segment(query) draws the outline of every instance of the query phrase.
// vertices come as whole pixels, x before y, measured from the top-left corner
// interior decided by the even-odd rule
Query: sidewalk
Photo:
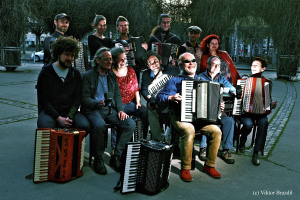
[[[104,160],[108,170],[108,174],[104,176],[96,175],[85,161],[84,176],[63,184],[50,182],[34,184],[32,180],[25,179],[25,176],[33,173],[34,142],[37,112],[36,92],[35,88],[37,77],[43,63],[33,64],[28,62],[14,72],[4,72],[0,66],[0,104],[1,108],[0,119],[0,132],[1,136],[0,145],[1,158],[0,173],[0,199],[8,200],[15,199],[92,199],[185,199],[222,199],[226,200],[255,199],[300,199],[300,187],[299,182],[300,178],[299,161],[300,148],[299,144],[300,138],[299,130],[300,106],[298,95],[300,91],[300,82],[288,82],[274,79],[274,73],[270,72],[269,76],[273,82],[273,100],[278,102],[277,108],[273,110],[269,118],[273,118],[269,129],[267,142],[268,154],[261,161],[261,165],[257,167],[251,163],[251,149],[244,154],[233,154],[236,161],[234,165],[228,165],[218,157],[216,161],[216,169],[222,174],[222,178],[218,180],[212,178],[202,172],[204,163],[197,158],[196,165],[196,170],[192,171],[193,182],[189,183],[182,182],[179,177],[180,171],[180,160],[173,159],[169,182],[170,186],[165,191],[153,196],[136,193],[122,195],[118,192],[112,192],[119,178],[119,174],[108,166],[110,148],[106,149]],[[249,74],[250,70],[244,70],[238,67],[240,73]],[[251,140],[250,135],[247,142]]]

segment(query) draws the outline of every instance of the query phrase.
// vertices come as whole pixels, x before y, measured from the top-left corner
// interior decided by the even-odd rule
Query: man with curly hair
[[[89,127],[89,121],[78,111],[81,101],[81,81],[82,83],[80,72],[72,66],[74,60],[78,55],[79,49],[77,40],[72,37],[60,37],[51,45],[53,60],[55,61],[43,66],[38,78],[37,87],[38,101],[39,111],[37,124],[38,128],[67,128],[72,127],[82,129],[88,131]]]

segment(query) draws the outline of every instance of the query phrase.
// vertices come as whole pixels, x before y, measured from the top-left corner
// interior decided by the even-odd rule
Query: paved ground
[[[35,85],[38,74],[43,64],[29,62],[24,64],[14,72],[5,72],[3,67],[0,67],[0,104],[1,108],[0,119],[0,132],[1,136],[0,145],[1,158],[0,173],[0,199],[129,199],[133,198],[138,199],[300,199],[300,181],[299,158],[300,150],[299,141],[300,137],[299,132],[300,127],[299,120],[300,106],[299,102],[300,82],[289,82],[276,79],[276,71],[267,71],[264,75],[273,80],[273,100],[278,101],[278,106],[269,116],[270,123],[266,147],[266,155],[262,158],[260,167],[252,166],[251,159],[252,147],[244,154],[233,154],[237,162],[233,165],[229,165],[218,158],[216,164],[216,169],[223,175],[220,180],[213,179],[202,172],[203,162],[197,159],[196,170],[192,171],[193,182],[189,183],[182,182],[179,177],[180,169],[180,163],[179,159],[173,159],[170,177],[170,185],[167,190],[153,196],[149,196],[138,193],[123,195],[112,191],[120,176],[107,165],[108,174],[104,176],[96,175],[89,166],[85,163],[83,176],[67,183],[61,184],[51,182],[35,184],[31,180],[25,179],[25,176],[32,173],[33,169],[34,139],[36,126],[37,106]],[[237,65],[240,74],[249,74],[249,66]],[[105,156],[105,164],[109,163],[109,147]],[[249,147],[250,135],[247,143]]]

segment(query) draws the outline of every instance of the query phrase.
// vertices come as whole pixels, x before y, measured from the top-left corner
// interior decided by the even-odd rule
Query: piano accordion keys
[[[221,116],[221,110],[220,106],[222,98],[223,89],[219,83],[210,81],[188,80],[182,80],[181,85],[182,86],[181,91],[182,100],[181,103],[181,122],[195,122],[200,120],[209,122],[216,123],[220,120]]]
[[[76,129],[60,129],[40,128],[36,130],[35,145],[34,162],[34,166],[33,181],[37,183],[49,181],[60,182],[65,182],[77,177],[79,177],[83,175],[84,152],[85,138],[86,132],[82,130]]]
[[[120,192],[123,194],[131,192],[139,192],[147,194],[155,194],[160,192],[166,189],[169,185],[169,175],[171,166],[172,156],[172,146],[161,142],[141,140],[140,141],[127,143],[126,148],[123,154],[122,158],[122,162],[124,166],[124,173],[121,172],[121,187]]]

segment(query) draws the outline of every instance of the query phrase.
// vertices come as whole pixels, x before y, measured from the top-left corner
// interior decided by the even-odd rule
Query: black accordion
[[[205,121],[209,122],[216,123],[220,120],[222,112],[220,105],[223,99],[222,95],[223,93],[223,88],[219,83],[210,81],[190,80],[182,80],[181,85],[181,94],[182,98],[181,105],[181,122],[190,122]]]
[[[152,51],[161,56],[162,62],[162,66],[166,66],[169,65],[169,64],[172,59],[176,59],[177,54],[178,50],[178,45],[170,43],[152,43],[152,48],[151,46]]]
[[[270,106],[271,102],[270,86],[270,82],[268,79],[260,77],[250,77],[247,79],[239,79],[237,83],[237,85],[241,85],[243,91],[241,99],[235,99],[233,111],[233,115],[242,115],[243,113],[260,114],[268,114],[272,111]]]
[[[169,185],[169,177],[171,165],[172,157],[172,146],[161,142],[141,140],[136,142],[128,142],[122,156],[121,163],[122,161],[122,169],[119,182],[116,188],[115,186],[115,191],[119,190],[123,194],[131,192],[139,192],[147,194],[156,194],[166,189]]]

